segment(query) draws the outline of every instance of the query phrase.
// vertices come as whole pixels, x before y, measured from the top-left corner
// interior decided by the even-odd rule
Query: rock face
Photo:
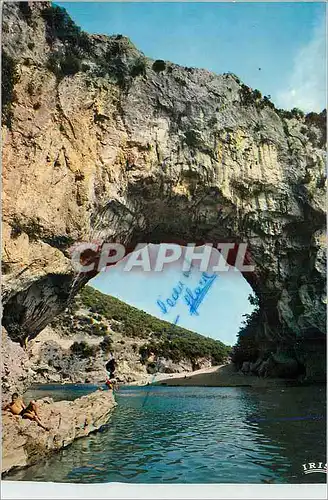
[[[64,334],[60,327],[47,326],[37,337],[29,343],[27,350],[29,361],[29,368],[33,383],[98,383],[103,384],[108,376],[105,367],[109,355],[101,350],[100,345],[103,339],[84,334],[84,335],[72,332],[69,336]],[[117,362],[117,369],[115,373],[116,380],[121,383],[126,383],[143,379],[147,376],[146,366],[140,363],[140,355],[130,347],[135,344],[135,339],[125,338],[123,346],[120,340],[115,341],[111,350]],[[91,354],[80,355],[73,352],[72,348],[73,344],[82,342],[89,347]]]
[[[186,359],[182,360],[178,363],[174,362],[170,359],[167,359],[163,357],[158,357],[156,364],[156,368],[154,369],[154,373],[173,373],[192,372],[199,369],[208,368],[212,366],[210,360],[206,358],[197,358],[193,364],[190,359]]]
[[[308,375],[323,377],[325,362],[325,174],[324,170],[325,116],[283,112],[244,85],[232,74],[216,75],[204,70],[181,67],[168,62],[148,60],[128,39],[120,35],[110,37],[81,34],[66,17],[47,3],[6,3],[3,8],[3,34],[4,70],[7,83],[4,96],[5,125],[3,131],[3,244],[3,321],[11,340],[23,343],[25,338],[34,338],[67,303],[90,276],[76,276],[70,264],[69,247],[78,240],[118,241],[133,249],[138,242],[247,242],[249,260],[255,265],[255,272],[245,276],[259,299],[260,312],[255,339],[264,362],[268,352],[280,354],[286,347]]]
[[[17,343],[12,341],[3,327],[2,329],[1,354],[1,370],[2,392],[2,402],[7,403],[8,396],[14,392],[23,393],[26,389],[31,381],[30,362],[28,353]]]
[[[41,420],[50,427],[50,431],[45,431],[35,422],[4,412],[2,416],[2,472],[7,472],[16,467],[24,467],[40,461],[48,454],[67,446],[77,439],[88,435],[107,423],[111,413],[116,404],[113,396],[112,391],[98,391],[73,401],[64,401],[53,403],[52,399],[45,399],[38,402]]]

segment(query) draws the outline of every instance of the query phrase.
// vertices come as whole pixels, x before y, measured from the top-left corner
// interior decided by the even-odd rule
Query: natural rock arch
[[[233,74],[215,75],[204,70],[185,68],[169,63],[159,73],[153,69],[152,61],[144,58],[142,75],[131,71],[143,55],[124,37],[88,36],[89,50],[83,57],[89,69],[58,77],[49,66],[47,58],[55,49],[46,36],[47,23],[40,14],[44,6],[32,6],[33,31],[16,4],[4,6],[4,52],[12,61],[17,76],[13,80],[15,99],[11,109],[11,123],[4,130],[4,195],[3,322],[11,338],[16,341],[35,336],[58,313],[65,308],[67,302],[89,277],[77,281],[71,269],[68,249],[75,242],[92,240],[121,242],[132,249],[139,241],[157,243],[164,241],[201,242],[229,241],[247,243],[255,268],[255,275],[246,277],[259,298],[262,314],[257,339],[258,344],[272,343],[277,351],[286,341],[299,344],[299,357],[310,375],[316,376],[315,356],[321,355],[317,372],[323,371],[325,322],[324,181],[324,130],[317,126],[325,119],[286,114],[244,85]],[[56,48],[63,46],[62,40],[55,39]],[[20,26],[16,37],[14,26]],[[33,39],[34,49],[28,48]]]

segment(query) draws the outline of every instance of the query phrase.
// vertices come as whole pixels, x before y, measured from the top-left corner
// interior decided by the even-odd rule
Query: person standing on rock
[[[19,415],[25,418],[36,422],[39,426],[48,431],[50,429],[43,425],[38,414],[38,409],[35,401],[30,401],[27,407],[21,397],[20,399],[18,393],[13,393],[11,402],[6,405],[2,410],[8,410],[14,415]]]

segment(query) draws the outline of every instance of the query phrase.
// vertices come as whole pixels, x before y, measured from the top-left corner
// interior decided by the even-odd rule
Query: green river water
[[[249,388],[179,387],[152,386],[148,387],[122,387],[115,396],[118,403],[108,424],[99,432],[77,441],[67,448],[34,466],[8,475],[5,479],[86,483],[110,482],[153,483],[324,483],[327,477],[325,473],[304,474],[302,465],[311,462],[326,462],[325,386],[294,387],[262,389]],[[57,399],[74,399],[97,388],[89,385],[39,387],[29,391],[25,397],[39,398],[46,395]]]

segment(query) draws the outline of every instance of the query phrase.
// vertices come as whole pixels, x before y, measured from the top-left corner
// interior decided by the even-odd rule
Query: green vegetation
[[[56,38],[60,39],[64,43],[71,44],[87,50],[90,46],[90,42],[87,33],[83,32],[80,27],[77,26],[64,8],[54,5],[53,5],[44,9],[41,14],[46,22],[47,28],[48,41],[52,41]]]
[[[136,48],[129,38],[120,34],[115,36],[110,37],[107,44],[109,46],[106,56],[109,63],[111,59],[116,56],[127,56],[132,49],[136,50]]]
[[[11,129],[13,112],[12,114],[12,103],[14,99],[14,87],[18,80],[18,75],[15,62],[14,62],[13,58],[8,55],[3,51],[2,54],[2,80],[1,84],[2,90],[2,117],[3,123],[7,125],[7,127]]]
[[[64,8],[53,5],[44,9],[41,14],[46,22],[46,38],[51,47],[57,38],[63,43],[63,47],[59,50],[51,54],[48,59],[47,64],[48,69],[54,73],[58,79],[75,74],[82,70],[81,60],[85,54],[91,49],[91,43],[87,33],[83,32],[72,20]]]
[[[256,100],[262,99],[262,95],[260,91],[257,89],[256,88],[253,92],[253,98]]]
[[[258,298],[251,295],[248,298],[250,303],[256,307],[251,314],[244,314],[245,319],[238,333],[238,340],[232,351],[232,360],[239,368],[244,361],[254,362],[258,357],[258,344],[256,341],[256,334],[260,318],[260,312]]]
[[[305,117],[305,123],[309,125],[312,124],[325,131],[326,131],[327,121],[327,112],[325,108],[321,113],[309,112]]]
[[[79,58],[74,54],[70,53],[66,53],[65,55],[59,62],[61,72],[66,76],[73,75],[81,71],[81,62]]]
[[[91,325],[89,333],[93,335],[95,335],[102,336],[107,334],[108,332],[107,326],[105,324],[101,323],[95,323]]]
[[[204,357],[211,359],[214,364],[220,364],[229,355],[229,349],[225,345],[218,341],[205,337],[197,336],[191,332],[180,335],[175,333],[172,326],[172,332],[165,335],[157,342],[154,338],[146,344],[140,347],[139,352],[142,358],[143,359],[147,359],[149,355],[154,354],[157,356],[161,356],[172,359],[172,361],[177,362],[184,358],[189,358],[193,363],[197,358]]]
[[[289,111],[289,110],[278,109],[277,111],[281,118],[289,119],[296,118],[294,119],[299,119],[304,118],[305,115],[303,111],[298,108],[293,108],[293,109]]]
[[[327,135],[327,112],[325,108],[321,113],[309,112],[305,117],[305,124],[308,126],[307,135],[310,141],[314,143],[314,145],[321,148],[325,147]],[[314,126],[319,129],[321,133],[319,137],[310,129]]]
[[[255,105],[262,110],[265,107],[269,107],[277,111],[277,110],[271,100],[271,96],[262,96],[261,92],[257,89],[254,90],[242,83],[240,90],[239,89],[242,105]]]
[[[79,57],[73,53],[71,53],[64,51],[66,52],[56,52],[52,54],[48,57],[47,66],[48,69],[55,74],[58,79],[68,76],[73,75],[81,71],[81,61]]]
[[[271,96],[264,96],[262,100],[261,102],[260,100],[260,107],[262,108],[266,106],[270,107],[271,108],[277,112],[277,109],[276,109],[274,104],[271,101]]]
[[[153,63],[152,68],[155,72],[160,72],[165,70],[166,66],[166,64],[164,60],[157,60]]]
[[[53,50],[56,41],[60,40],[63,44],[49,55],[46,67],[57,76],[58,81],[67,76],[71,76],[79,72],[90,72],[94,77],[108,78],[120,86],[122,90],[128,90],[134,78],[140,75],[146,77],[147,60],[135,47],[130,40],[122,35],[111,36],[107,42],[107,48],[105,54],[97,54],[92,51],[92,38],[74,23],[64,8],[54,5],[45,7],[41,13],[46,23],[46,38],[49,45]]]
[[[276,108],[274,104],[271,100],[271,96],[262,96],[261,92],[257,89],[253,89],[244,84],[241,83],[238,77],[231,73],[226,73],[223,75],[233,77],[237,83],[241,84],[239,91],[242,105],[255,105],[257,108],[262,109],[269,106],[272,109],[283,119],[296,119],[301,120],[305,118],[305,123],[308,124],[312,123],[313,124],[320,128],[326,127],[326,110],[319,114],[315,113],[309,113],[306,117],[302,110],[296,107],[291,110],[287,110]],[[326,134],[324,134],[325,138]]]
[[[107,335],[99,345],[100,349],[105,353],[107,354],[107,353],[111,352],[112,348],[112,341],[110,337],[108,336]]]
[[[27,1],[20,1],[19,3],[18,1],[20,11],[22,15],[25,19],[28,25],[29,23],[30,25],[32,18],[32,11]]]
[[[103,322],[103,315],[91,313],[82,314],[78,312],[79,306],[78,300],[71,305],[70,309],[55,319],[52,323],[54,327],[60,327],[63,333],[69,336],[74,332],[75,333],[83,334],[86,336],[93,336],[102,337],[102,341],[97,345],[89,345],[86,341],[78,342],[74,342],[70,348],[71,352],[83,358],[93,357],[101,351],[107,355],[112,349],[112,339],[108,330],[108,326]]]
[[[120,322],[120,331],[128,337],[140,338],[145,340],[145,344],[139,349],[142,359],[146,359],[150,353],[170,358],[175,361],[179,361],[183,358],[188,358],[193,361],[198,357],[205,357],[212,358],[213,362],[220,363],[229,355],[230,348],[219,341],[211,339],[164,321],[160,320],[117,299],[106,295],[86,285],[80,293],[79,298],[84,307],[89,308],[92,312],[105,318],[109,321],[115,321]],[[112,327],[117,331],[116,325]]]
[[[227,77],[231,77],[239,84],[241,84],[241,81],[239,77],[235,74],[231,72],[226,72],[228,73],[223,73],[223,76]]]
[[[255,104],[262,98],[262,96],[259,90],[255,89],[256,90],[253,90],[245,84],[241,84],[241,86],[240,90],[239,90],[242,103],[242,104],[246,105]]]
[[[107,43],[107,52],[95,61],[97,65],[92,71],[94,77],[109,78],[112,82],[117,84],[123,91],[127,91],[131,85],[134,78],[140,75],[142,76],[146,76],[147,59],[139,53],[133,44],[128,38],[121,35],[111,36]]]
[[[305,135],[308,139],[315,147],[324,148],[326,143],[327,131],[327,113],[325,109],[320,113],[311,112],[305,115],[303,111],[298,108],[294,108],[290,111],[286,110],[278,109],[276,111],[282,119],[294,119],[298,120],[303,124],[300,129],[301,133]]]
[[[144,76],[146,75],[147,61],[145,57],[144,56],[140,56],[135,62],[131,70],[131,76],[134,78],[140,75],[140,76]]]
[[[70,348],[71,352],[76,355],[80,356],[81,358],[85,358],[94,357],[98,350],[98,346],[92,346],[87,343],[88,342],[82,341],[80,342],[74,342]]]

